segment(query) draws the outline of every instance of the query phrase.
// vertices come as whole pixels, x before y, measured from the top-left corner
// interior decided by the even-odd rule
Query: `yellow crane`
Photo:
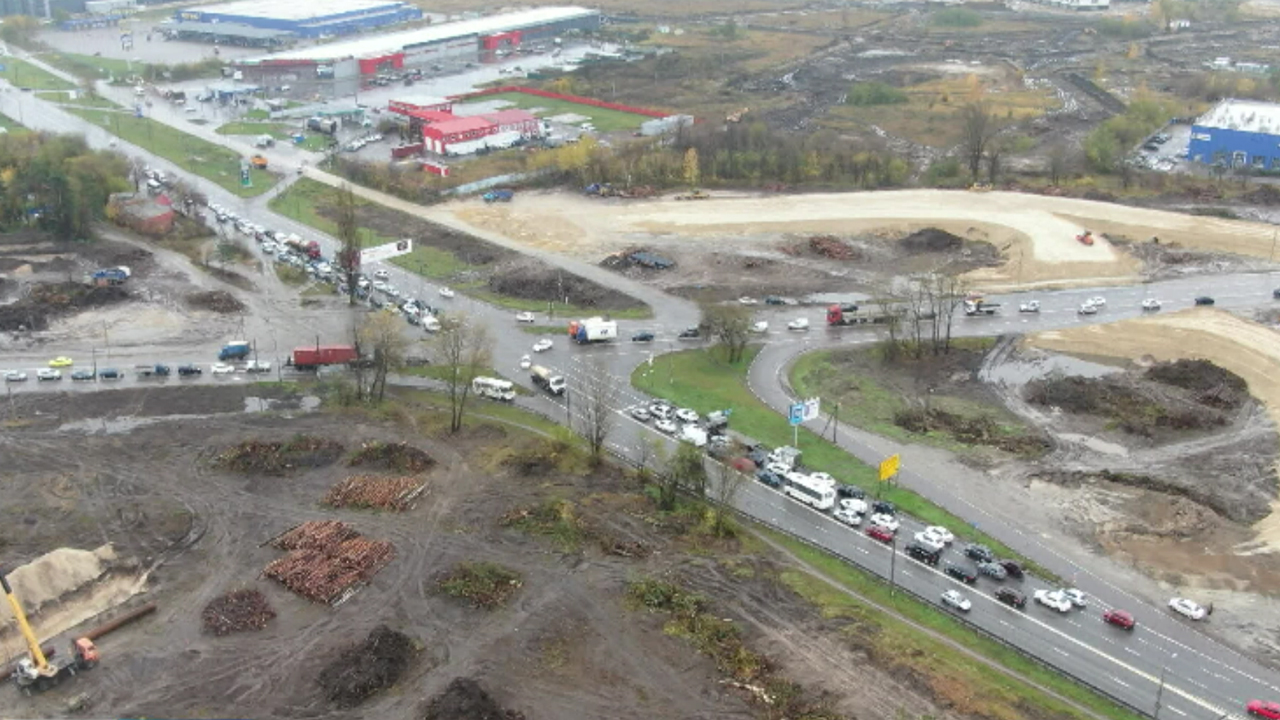
[[[6,576],[0,572],[0,584],[12,610],[19,629],[27,644],[30,657],[20,659],[13,674],[17,685],[28,694],[33,690],[42,691],[60,682],[68,676],[73,675],[80,670],[90,669],[98,663],[99,655],[95,645],[87,636],[73,640],[71,656],[50,661],[43,651]]]

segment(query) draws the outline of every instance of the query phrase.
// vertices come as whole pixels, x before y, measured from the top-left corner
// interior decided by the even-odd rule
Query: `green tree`
[[[336,236],[341,245],[338,257],[339,265],[345,271],[349,305],[354,306],[356,302],[356,276],[360,269],[360,258],[361,242],[356,210],[357,205],[352,188],[345,182],[339,190],[336,202]]]
[[[1092,167],[1098,171],[1107,173],[1111,172],[1116,168],[1116,164],[1122,153],[1120,143],[1115,134],[1105,126],[1096,129],[1087,136],[1084,143],[1084,150],[1086,158]]]
[[[699,155],[696,148],[691,147],[686,150],[684,155],[683,166],[683,176],[686,184],[692,189],[696,189],[700,181],[700,172]]]

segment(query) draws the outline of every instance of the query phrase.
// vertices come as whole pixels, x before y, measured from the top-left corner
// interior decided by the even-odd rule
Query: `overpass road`
[[[915,473],[908,448],[901,482],[1083,588],[1090,596],[1089,607],[1063,615],[1032,603],[1020,611],[998,603],[991,597],[996,584],[984,577],[972,588],[902,555],[900,545],[921,527],[905,516],[897,544],[888,547],[826,514],[803,506],[754,481],[745,482],[733,501],[737,509],[883,577],[924,600],[936,603],[943,590],[958,588],[974,602],[964,620],[1144,714],[1156,714],[1156,696],[1161,697],[1161,717],[1211,720],[1242,713],[1245,700],[1280,698],[1280,675],[1227,648],[1164,609],[1096,577],[1045,541],[1041,533],[1016,518],[995,514],[944,480]],[[1190,277],[1130,287],[1076,289],[987,297],[1005,305],[997,316],[954,319],[957,336],[999,336],[1110,322],[1140,315],[1143,298],[1159,298],[1166,312],[1191,306],[1198,295],[1211,294],[1221,308],[1240,310],[1272,306],[1272,289],[1280,285],[1280,275],[1263,273]],[[697,309],[684,301],[661,302],[652,321],[620,321],[620,343],[575,347],[562,335],[554,336],[555,347],[535,360],[556,368],[568,377],[570,398],[591,380],[584,360],[601,359],[619,389],[617,428],[609,444],[615,452],[634,460],[643,438],[657,433],[626,415],[626,407],[651,400],[630,388],[629,374],[655,355],[703,344],[676,340],[678,331],[697,322]],[[792,401],[785,379],[785,368],[806,350],[871,342],[878,338],[874,328],[826,328],[821,307],[759,307],[758,312],[775,329],[759,338],[764,345],[749,372],[749,384],[760,399],[781,414]],[[496,369],[519,382],[528,383],[518,361],[538,337],[518,330],[512,313],[462,296],[441,301],[437,284],[390,266],[394,285],[448,311],[467,311],[494,326]],[[118,147],[173,175],[186,176],[186,170],[128,144],[46,102],[9,88],[0,93],[0,111],[40,130],[84,134],[93,147]],[[201,180],[193,181],[213,200],[260,224],[320,240],[329,254],[338,245],[334,240],[266,210],[266,196],[246,201]],[[113,349],[110,362],[125,369],[136,363],[210,362],[225,338],[210,338],[207,344],[180,351],[128,347]],[[59,391],[94,392],[112,388],[188,382],[177,379],[147,380],[127,377],[115,382],[10,383],[13,394]],[[840,427],[836,435],[841,446],[864,461],[876,463],[894,449],[891,443]],[[52,354],[72,354],[82,367],[91,343],[41,353],[8,353],[3,359],[5,369],[41,367]],[[556,398],[538,395],[521,398],[518,403],[560,421],[573,411]],[[313,342],[312,331],[282,328],[271,353],[278,364],[289,346]],[[1132,633],[1103,624],[1099,613],[1114,606],[1135,612],[1139,625]],[[1107,307],[1096,315],[1082,316],[1076,312],[1084,298],[1106,296]],[[196,378],[193,383],[239,383],[249,379],[242,371],[226,376]],[[1008,582],[1030,596],[1046,583],[1032,577]],[[811,330],[791,333],[779,329],[796,316],[810,319]],[[624,340],[637,330],[652,330],[658,337],[653,343],[631,343]],[[1041,313],[1016,313],[1017,303],[1031,298],[1041,301]],[[946,550],[942,562],[972,566],[957,548]],[[615,286],[626,289],[630,282],[616,277]],[[816,430],[826,423],[825,417],[809,425]]]

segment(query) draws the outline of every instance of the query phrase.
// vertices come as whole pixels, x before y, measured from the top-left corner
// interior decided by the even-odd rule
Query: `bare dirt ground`
[[[431,211],[501,234],[525,245],[561,253],[600,258],[631,247],[693,249],[707,246],[715,252],[748,255],[772,249],[783,235],[822,234],[895,238],[926,227],[936,227],[970,240],[989,242],[1001,252],[1005,262],[1000,267],[975,269],[967,275],[972,286],[985,288],[1109,284],[1137,281],[1143,262],[1099,237],[1093,246],[1085,246],[1074,238],[1084,230],[1122,235],[1130,240],[1149,240],[1153,235],[1189,248],[1266,258],[1271,250],[1272,228],[1263,224],[1137,208],[1084,200],[1000,192],[911,190],[888,192],[759,197],[723,194],[701,202],[674,202],[671,197],[651,200],[597,200],[566,193],[524,193],[511,205],[478,206],[473,203],[449,203]]]
[[[97,393],[87,403],[56,395],[22,397],[9,431],[0,438],[5,467],[0,491],[23,515],[5,528],[0,549],[7,567],[62,546],[94,547],[112,541],[118,554],[151,569],[142,597],[161,606],[156,615],[99,640],[103,662],[62,688],[26,699],[6,684],[1,702],[34,716],[54,716],[72,693],[88,692],[94,712],[118,715],[237,715],[270,718],[419,718],[426,702],[459,677],[477,679],[501,705],[535,718],[668,718],[755,717],[745,693],[721,683],[715,665],[686,642],[663,632],[664,616],[630,610],[623,599],[624,584],[642,574],[686,577],[789,677],[804,677],[807,691],[828,694],[836,710],[861,717],[956,716],[912,677],[881,668],[810,606],[770,578],[769,560],[743,555],[758,571],[746,574],[689,547],[681,534],[651,516],[651,506],[613,473],[591,476],[552,474],[533,479],[517,476],[495,459],[526,440],[522,431],[479,423],[460,436],[435,437],[430,414],[411,404],[403,415],[414,430],[366,415],[294,412],[244,415],[245,398],[261,388],[187,388],[183,390]],[[211,462],[219,451],[243,441],[289,440],[301,433],[337,441],[353,452],[365,441],[406,439],[436,459],[414,509],[401,513],[327,508],[317,503],[330,486],[353,472],[343,461],[275,476],[217,470]],[[369,538],[393,542],[397,556],[357,593],[337,608],[307,602],[259,574],[281,552],[262,543],[301,521],[338,518]],[[422,649],[397,685],[350,710],[329,704],[317,680],[322,668],[381,623],[407,635]],[[653,553],[642,559],[604,554],[594,541],[568,545],[500,524],[507,512],[555,497],[566,498],[595,535],[639,544]],[[508,607],[487,614],[436,592],[436,579],[458,561],[485,560],[520,570],[522,583]],[[277,615],[263,630],[216,637],[202,632],[201,612],[208,602],[236,588],[260,590]],[[0,647],[14,655],[14,638],[7,634]],[[49,618],[37,612],[35,626],[43,629]]]

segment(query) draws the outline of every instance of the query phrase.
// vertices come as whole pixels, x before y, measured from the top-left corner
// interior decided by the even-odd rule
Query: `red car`
[[[1265,718],[1269,720],[1280,720],[1280,703],[1270,702],[1266,702],[1258,700],[1250,700],[1246,705],[1247,712],[1253,716]]]
[[[869,537],[880,541],[884,543],[889,543],[893,541],[894,537],[894,533],[886,528],[878,525],[872,525],[867,528],[866,533]]]
[[[1131,631],[1136,627],[1136,622],[1131,614],[1123,610],[1114,609],[1104,611],[1102,615],[1104,621],[1122,628]]]

